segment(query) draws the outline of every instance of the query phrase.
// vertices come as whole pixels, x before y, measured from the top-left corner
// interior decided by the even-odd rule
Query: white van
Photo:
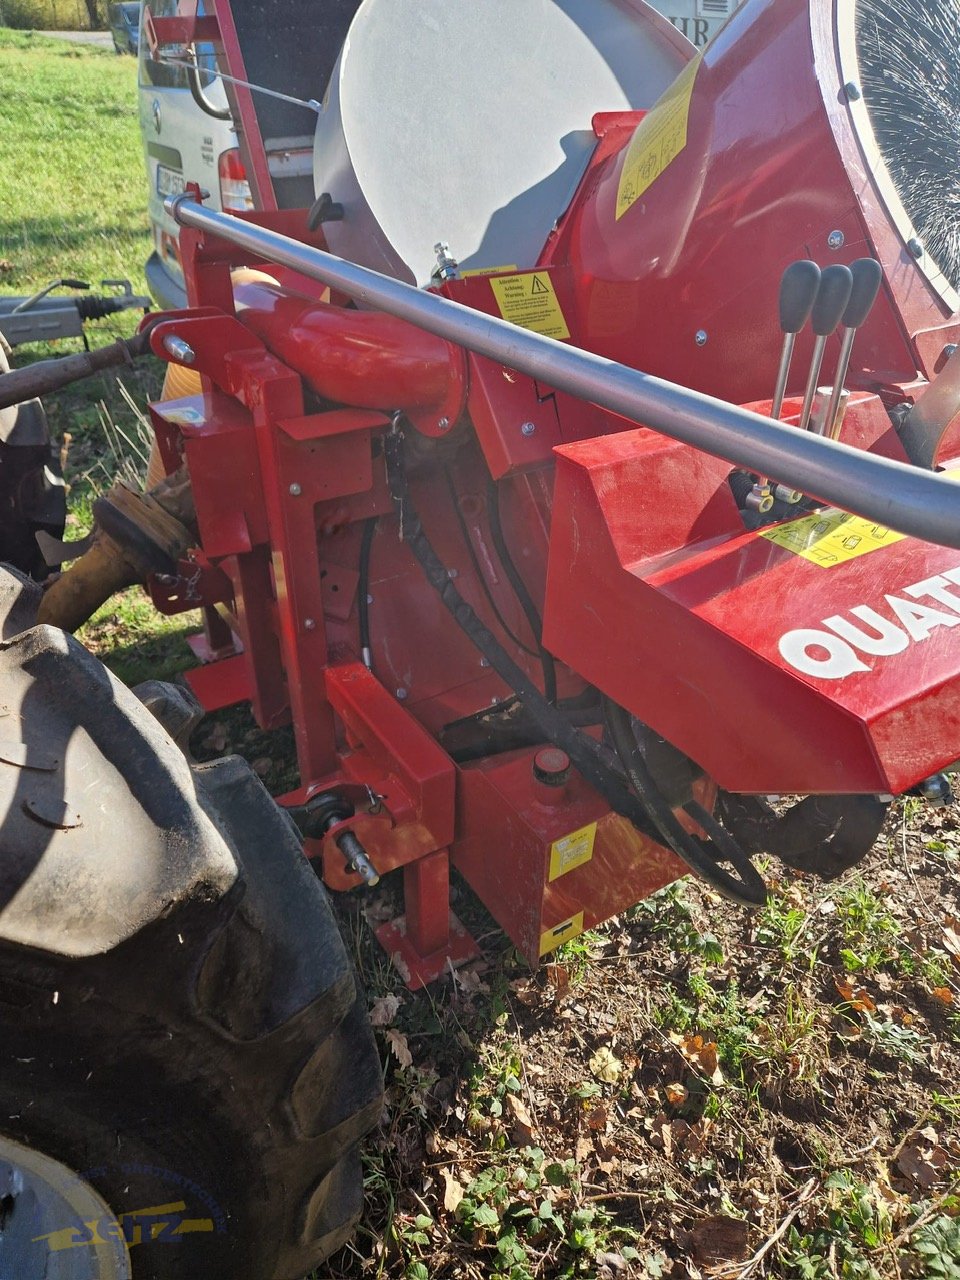
[[[145,268],[149,289],[163,309],[186,306],[184,281],[178,255],[177,226],[163,210],[163,199],[193,181],[210,192],[208,207],[241,212],[254,207],[222,81],[215,75],[212,47],[198,45],[196,59],[201,70],[192,87],[185,66],[152,59],[141,24],[139,47],[139,110],[149,188],[149,213],[154,246]],[[254,0],[232,0],[231,11],[240,35],[250,81],[308,100],[321,97],[359,0]],[[312,164],[314,112],[258,93],[253,96],[279,205],[286,208],[309,207],[314,199]],[[741,0],[649,0],[697,48],[704,46]],[[149,0],[153,17],[176,16],[179,0]]]
[[[195,181],[210,192],[209,206],[221,209],[250,209],[250,189],[240,166],[237,142],[222,81],[206,74],[203,92],[211,111],[200,108],[191,91],[186,68],[163,61],[152,61],[141,21],[138,58],[139,113],[148,183],[148,209],[154,246],[145,268],[148,286],[162,308],[173,309],[187,305],[183,277],[178,255],[176,225],[163,210],[163,199],[184,189],[186,181]],[[155,17],[175,16],[179,0],[151,0],[149,7]],[[210,64],[212,51],[198,49],[198,62]]]

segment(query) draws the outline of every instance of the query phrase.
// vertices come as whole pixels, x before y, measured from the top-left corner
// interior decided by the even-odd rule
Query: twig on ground
[[[719,1280],[746,1280],[753,1274],[767,1255],[784,1236],[793,1222],[820,1186],[820,1178],[814,1177],[809,1180],[800,1191],[792,1208],[783,1218],[776,1229],[746,1263],[716,1274]]]

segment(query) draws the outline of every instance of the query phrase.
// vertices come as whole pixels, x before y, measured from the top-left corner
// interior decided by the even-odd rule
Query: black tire
[[[324,890],[310,868],[288,821],[244,762],[233,757],[190,768],[148,711],[75,641],[48,627],[17,637],[5,654],[22,649],[20,666],[0,668],[1,701],[20,707],[23,741],[67,761],[61,799],[96,797],[108,816],[88,807],[87,843],[77,837],[74,862],[58,862],[63,841],[84,830],[83,824],[43,835],[41,854],[9,844],[41,783],[50,788],[52,775],[21,769],[13,803],[5,796],[0,866],[0,1134],[55,1157],[98,1191],[128,1240],[134,1280],[298,1280],[350,1236],[360,1213],[362,1195],[358,1143],[380,1116],[382,1079],[366,1011]],[[48,905],[19,924],[13,905],[29,889]],[[236,880],[224,888],[223,847],[236,864]],[[101,758],[104,783],[91,789],[90,759]],[[7,615],[14,626],[24,618],[22,591]],[[47,1274],[39,1262],[35,1273],[17,1269],[17,1280],[38,1280]],[[105,945],[90,948],[99,928]],[[44,1247],[65,1248],[63,1236]]]
[[[51,443],[46,416],[39,398],[0,411],[0,559],[41,580],[50,572],[39,549],[35,536],[38,531],[43,531],[58,539],[62,538],[66,514],[65,490],[61,471],[59,452]],[[10,369],[8,349],[0,337],[0,377]]]

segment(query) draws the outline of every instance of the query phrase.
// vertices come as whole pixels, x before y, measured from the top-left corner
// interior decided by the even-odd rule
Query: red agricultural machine
[[[341,50],[326,86],[283,80],[284,67],[263,68],[263,10],[217,0],[203,13],[182,0],[179,14],[151,21],[157,59],[212,41],[223,68],[258,211],[240,216],[208,211],[195,181],[170,201],[191,307],[149,319],[137,344],[198,377],[193,391],[150,406],[158,453],[148,494],[117,488],[99,502],[93,541],[38,601],[40,621],[70,631],[117,587],[142,580],[164,614],[201,609],[205,625],[188,685],[206,711],[247,700],[264,729],[293,722],[301,783],[272,818],[286,848],[294,825],[326,886],[349,891],[402,867],[406,911],[377,934],[410,987],[421,986],[476,952],[449,906],[449,870],[455,867],[531,963],[691,868],[725,896],[758,907],[768,891],[751,858],[764,851],[795,870],[834,878],[870,852],[892,797],[915,788],[936,802],[950,793],[942,773],[960,754],[960,487],[950,473],[960,455],[958,136],[960,3],[923,8],[897,0],[748,0],[700,56],[643,0],[375,0],[325,8],[320,28]],[[298,1040],[284,1085],[300,1103],[296,1182],[248,1270],[230,1271],[222,1240],[197,1271],[174,1271],[160,1248],[145,1249],[142,1275],[297,1276],[341,1239],[357,1209],[308,1173],[339,1169],[376,1109],[374,1074],[349,985],[338,968],[336,1017],[321,994],[306,1006],[330,1024],[312,1058]],[[191,797],[247,869],[254,920],[197,941],[201,1004],[240,1043],[270,1044],[254,1012],[284,1001],[286,965],[305,967],[311,943],[277,900],[261,911],[256,894],[282,881],[302,917],[321,891],[255,858],[227,787],[208,805],[196,767]],[[312,208],[285,208],[266,154],[276,154],[277,100],[259,90],[284,90],[295,136],[317,104]],[[162,925],[161,898],[189,911],[200,875],[164,897],[163,860],[126,946]],[[161,687],[143,698],[181,740],[196,713]],[[111,682],[108,700],[133,718],[132,699]],[[268,1069],[257,1055],[243,1057],[242,1079]],[[70,844],[71,801],[53,843]],[[111,1205],[115,1177],[89,1176]],[[245,1200],[239,1238],[259,1219]],[[267,804],[245,773],[247,804]]]

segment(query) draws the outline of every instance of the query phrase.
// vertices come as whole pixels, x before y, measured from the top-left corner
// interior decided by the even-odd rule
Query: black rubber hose
[[[702,843],[685,830],[657,786],[639,749],[628,712],[610,699],[604,697],[604,714],[613,742],[629,780],[666,845],[695,871],[727,896],[745,905],[764,906],[767,898],[766,885],[746,854],[727,831],[698,803],[691,802],[684,808],[709,834],[720,855],[734,865],[740,875],[734,877],[720,867]]]
[[[448,467],[444,467],[443,471],[449,491],[454,512],[473,567],[489,605],[503,631],[517,647],[530,656],[536,658],[538,653],[523,643],[506,621],[493,596],[489,585],[483,572],[460,507],[458,494]]]
[[[375,516],[367,519],[364,523],[361,542],[358,572],[358,621],[361,658],[365,666],[372,671],[372,658],[371,637],[369,621],[369,588],[371,549],[379,518]]]
[[[648,825],[646,808],[602,758],[602,748],[596,740],[575,728],[541,693],[523,670],[518,666],[460,594],[427,537],[408,493],[403,466],[403,436],[395,431],[384,438],[384,454],[390,491],[400,516],[400,534],[449,613],[506,684],[519,696],[546,739],[566,752],[577,769],[615,811],[644,832]],[[750,864],[751,881],[740,881],[721,870],[703,847],[682,829],[667,805],[670,822],[662,825],[672,832],[671,822],[679,829],[682,839],[663,838],[685,863],[727,896],[745,905],[757,906],[766,903],[766,886]],[[650,817],[661,831],[661,824],[651,810]],[[653,785],[654,802],[659,794]],[[660,806],[667,803],[659,796]]]
[[[499,504],[499,492],[496,482],[490,477],[487,487],[488,516],[494,545],[508,578],[520,603],[538,647],[543,674],[544,693],[550,704],[555,704],[557,697],[556,663],[553,657],[542,645],[542,618],[512,557],[503,534]]]

